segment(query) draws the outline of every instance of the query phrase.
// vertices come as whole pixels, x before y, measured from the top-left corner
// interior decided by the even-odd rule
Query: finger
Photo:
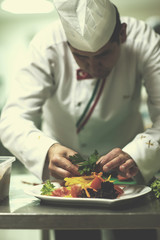
[[[104,156],[101,156],[96,163],[97,165],[100,164],[100,163],[102,160]]]
[[[67,161],[64,162],[66,163],[62,162],[64,163],[61,167],[69,172],[73,175],[77,175],[78,173],[78,167],[70,162],[68,159]]]
[[[100,158],[97,162],[97,165],[99,162],[101,166],[102,166],[107,163],[114,159],[116,157],[123,152],[122,151],[120,148],[116,148],[114,149],[105,155]]]
[[[127,177],[131,177],[131,178],[135,176],[136,176],[136,175],[138,172],[138,167],[135,166],[135,167],[130,168],[128,172],[126,174]]]
[[[118,156],[113,159],[109,162],[103,166],[103,171],[106,171],[104,172],[117,168],[118,167],[126,161],[123,155],[122,154]]]
[[[55,171],[55,168],[57,171],[57,168],[55,167],[57,167],[64,170],[68,172],[72,175],[77,175],[78,173],[78,167],[72,164],[70,161],[63,157],[57,157],[57,158],[50,162],[49,168],[51,171]]]
[[[120,171],[125,172],[126,172],[131,168],[136,166],[135,161],[134,163],[133,159],[128,159],[128,160],[123,163],[125,164],[122,164],[119,168]]]
[[[71,167],[70,169],[69,165],[67,165],[66,160],[64,161],[63,162],[61,158],[61,162],[59,161],[55,162],[54,160],[54,164],[50,164],[49,168],[50,172],[50,174],[54,177],[58,178],[63,179],[66,177],[69,177],[77,175],[71,171]]]
[[[67,177],[71,177],[72,176],[71,173],[63,169],[64,168],[55,167],[54,170],[50,170],[50,174],[54,177],[58,179],[63,179]]]

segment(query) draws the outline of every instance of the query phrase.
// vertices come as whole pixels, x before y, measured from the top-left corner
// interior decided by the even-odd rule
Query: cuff
[[[139,170],[143,177],[146,183],[151,180],[151,179],[154,175],[160,168],[160,160],[159,162],[160,156],[160,147],[157,141],[155,141],[153,137],[147,134],[145,134],[141,133],[143,134],[138,134],[135,139],[123,148],[123,151],[128,153],[133,159],[136,163],[139,169]]]

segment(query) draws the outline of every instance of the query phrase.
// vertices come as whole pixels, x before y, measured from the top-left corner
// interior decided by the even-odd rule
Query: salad
[[[97,198],[114,199],[118,197],[122,194],[123,194],[123,190],[122,187],[115,185],[111,179],[111,174],[109,177],[105,177],[103,173],[104,172],[101,172],[99,167],[96,163],[99,158],[98,153],[96,150],[88,159],[89,160],[85,160],[78,154],[75,155],[70,157],[70,161],[74,164],[78,165],[79,167],[80,176],[71,177],[65,178],[63,182],[59,188],[56,188],[53,183],[48,180],[46,182],[43,186],[41,190],[41,194],[44,195],[56,197],[60,197],[83,198]]]
[[[123,189],[120,187],[116,185],[114,185],[112,181],[110,181],[111,176],[109,176],[106,180],[103,176],[103,172],[97,173],[93,172],[91,175],[87,176],[87,175],[76,177],[65,178],[64,181],[59,188],[56,188],[53,183],[49,180],[46,181],[41,190],[41,194],[44,195],[50,196],[57,197],[85,198],[99,198],[114,199],[118,197],[123,193]]]

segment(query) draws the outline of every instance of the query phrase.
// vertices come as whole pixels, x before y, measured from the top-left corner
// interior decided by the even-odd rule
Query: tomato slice
[[[117,176],[117,177],[119,181],[125,181],[131,178],[129,177],[124,177],[120,175]]]
[[[65,187],[61,187],[56,189],[52,192],[52,196],[63,197],[70,194],[70,191]]]
[[[80,196],[81,192],[81,186],[79,185],[73,185],[71,188],[71,195],[72,197],[76,197]]]
[[[114,185],[114,189],[119,193],[117,194],[122,194],[124,192],[122,188],[121,189],[118,185]]]
[[[102,180],[98,177],[95,177],[92,182],[90,186],[92,188],[96,190],[100,189],[101,187]]]

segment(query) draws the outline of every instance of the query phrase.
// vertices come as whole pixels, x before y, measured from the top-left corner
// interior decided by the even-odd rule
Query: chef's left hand
[[[134,177],[138,172],[138,168],[135,162],[131,157],[131,156],[124,152],[119,148],[115,148],[105,155],[102,156],[97,162],[97,164],[99,164],[103,171],[104,172],[108,172],[112,170],[118,169],[119,174],[120,174],[125,177],[130,178]]]

